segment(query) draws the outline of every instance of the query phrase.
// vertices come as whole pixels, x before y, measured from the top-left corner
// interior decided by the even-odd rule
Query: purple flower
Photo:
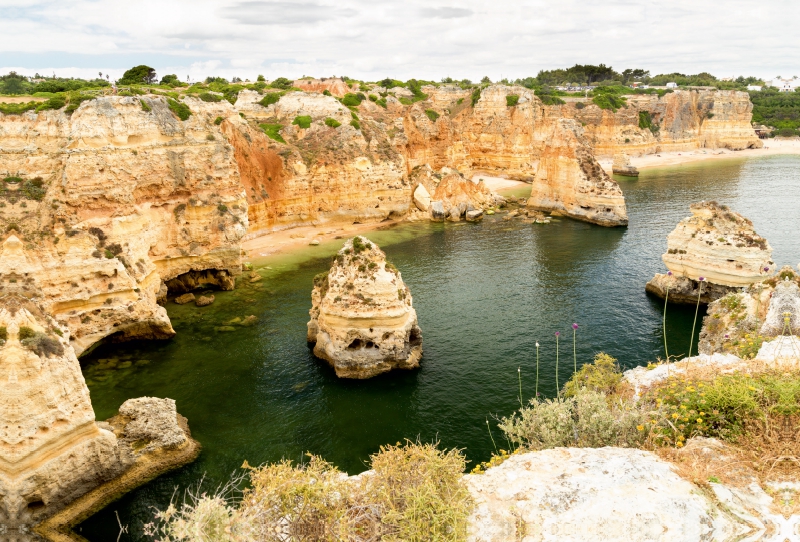
[[[704,281],[705,279],[705,278],[701,276],[697,279],[700,281]]]
[[[668,271],[667,275],[670,276],[674,275],[673,274],[672,271]]]
[[[556,337],[560,336],[560,332],[556,331],[555,334]]]
[[[573,329],[576,330],[578,329],[578,325],[577,323],[573,323],[572,326]]]
[[[729,334],[725,334],[724,337],[726,339],[730,338],[729,337]]]
[[[764,267],[764,271],[767,272],[769,271],[769,267]]]

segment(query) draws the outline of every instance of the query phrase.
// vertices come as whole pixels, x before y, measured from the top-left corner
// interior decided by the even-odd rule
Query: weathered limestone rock
[[[384,253],[366,238],[358,236],[345,242],[330,270],[316,277],[312,297],[311,319],[308,324],[308,342],[314,345],[314,355],[332,364],[338,377],[364,379],[396,368],[411,369],[418,367],[422,352],[422,338],[409,289],[402,280],[399,271],[386,261]]]
[[[22,295],[11,292],[0,297],[0,325],[4,338],[0,345],[0,380],[3,384],[0,399],[0,520],[7,532],[37,523],[63,511],[75,501],[103,486],[103,493],[117,497],[122,494],[108,489],[121,477],[142,463],[152,461],[151,452],[158,456],[159,473],[193,459],[199,449],[197,443],[191,440],[187,428],[180,428],[174,400],[151,399],[150,407],[143,410],[128,402],[119,409],[122,417],[116,430],[107,424],[96,423],[87,388],[82,376],[79,363],[69,342],[69,329],[60,326],[35,303]],[[91,509],[96,512],[104,503]],[[153,427],[148,433],[144,427]]]
[[[631,177],[639,177],[639,171],[631,163],[629,158],[626,154],[622,153],[614,156],[612,167],[612,174],[617,175]]]
[[[443,202],[439,201],[432,201],[430,206],[431,220],[440,222],[445,220],[446,213]]]
[[[661,258],[672,275],[658,274],[646,286],[647,291],[664,298],[668,286],[670,300],[676,303],[696,303],[700,277],[704,278],[702,302],[711,302],[734,290],[764,279],[774,264],[771,258],[771,246],[755,232],[751,222],[726,206],[713,202],[701,202],[691,205],[692,216],[681,221],[667,238],[668,250]]]
[[[476,508],[469,519],[467,540],[471,542],[515,542],[519,540],[534,540],[558,542],[645,540],[652,541],[698,540],[729,541],[749,531],[738,518],[697,490],[693,484],[680,478],[669,465],[650,452],[634,449],[608,448],[557,448],[548,450],[513,455],[500,465],[489,469],[484,473],[464,476],[467,486],[476,503]]]
[[[580,125],[570,120],[559,120],[553,127],[542,154],[527,205],[537,210],[546,211],[605,226],[627,226],[628,220],[624,197],[618,184],[606,174],[594,158],[588,145],[583,137]]]
[[[774,276],[741,289],[737,289],[710,303],[700,332],[699,352],[709,354],[717,352],[734,353],[742,355],[755,355],[756,341],[773,338],[786,338],[800,334],[800,275],[789,266],[785,266]],[[800,348],[793,354],[800,359]]]
[[[483,210],[471,210],[466,212],[466,220],[472,222],[476,222],[482,219],[484,214]]]
[[[413,199],[414,203],[419,210],[427,212],[430,208],[431,202],[431,197],[424,185],[420,183],[414,191],[413,195]]]

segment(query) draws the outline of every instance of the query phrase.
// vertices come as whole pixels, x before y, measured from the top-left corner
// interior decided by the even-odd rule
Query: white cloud
[[[721,76],[754,74],[765,77],[800,71],[800,49],[793,44],[794,23],[800,16],[800,3],[788,0],[729,0],[723,3],[710,0],[558,0],[499,0],[490,3],[478,0],[409,0],[402,2],[383,0],[145,0],[130,3],[105,0],[72,0],[66,4],[50,0],[0,0],[0,66],[13,67],[25,73],[55,69],[59,75],[81,75],[101,71],[116,74],[137,63],[151,64],[159,72],[202,78],[213,74],[227,77],[340,75],[369,79],[386,77],[438,79],[445,76],[477,80],[484,75],[513,78],[534,75],[541,69],[564,67],[577,63],[605,63],[618,69],[644,67],[654,73],[709,71]]]

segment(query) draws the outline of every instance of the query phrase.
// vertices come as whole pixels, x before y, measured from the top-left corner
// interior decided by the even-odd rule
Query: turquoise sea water
[[[198,461],[134,491],[81,525],[81,534],[93,542],[117,539],[116,510],[131,532],[119,540],[140,540],[142,524],[152,519],[153,507],[166,507],[176,487],[181,491],[204,477],[204,487],[211,489],[222,483],[246,461],[253,465],[286,457],[299,460],[306,451],[319,454],[351,474],[364,470],[369,456],[382,444],[408,439],[439,440],[444,447],[460,447],[472,462],[487,460],[493,448],[485,422],[519,408],[517,370],[521,368],[523,396],[532,397],[535,384],[535,341],[540,341],[540,393],[555,395],[556,330],[561,332],[559,381],[563,384],[573,369],[572,323],[577,321],[577,363],[586,363],[600,350],[614,355],[626,369],[663,357],[660,301],[645,294],[643,285],[656,273],[664,270],[660,257],[666,248],[666,237],[695,201],[714,199],[747,216],[772,246],[775,263],[797,265],[800,260],[800,156],[780,156],[681,166],[644,171],[638,180],[619,180],[627,199],[630,227],[609,229],[565,219],[544,226],[488,217],[480,224],[409,224],[366,234],[383,248],[411,289],[423,336],[424,357],[420,371],[395,372],[366,381],[338,380],[331,369],[313,357],[305,341],[312,277],[325,269],[342,240],[255,263],[264,280],[253,285],[245,283],[233,292],[216,292],[217,302],[209,307],[167,305],[178,336],[167,342],[140,342],[100,347],[82,360],[98,420],[112,416],[126,399],[146,395],[174,398],[204,450]],[[687,351],[694,307],[671,307],[668,314],[668,337],[672,354]],[[252,314],[259,318],[255,326],[245,328],[234,321]],[[499,446],[506,446],[500,431],[493,429]]]

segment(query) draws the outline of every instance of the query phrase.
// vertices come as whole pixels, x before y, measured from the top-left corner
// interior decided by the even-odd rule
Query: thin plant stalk
[[[497,453],[499,454],[499,452],[492,434],[488,420],[488,418],[486,418],[486,423],[489,434],[496,452]]]
[[[519,389],[519,400],[521,407],[523,409],[522,394],[521,371],[521,367],[518,367],[518,371]]]
[[[577,373],[577,366],[576,345],[576,336],[577,324],[573,324],[573,353],[574,369],[574,373]]]
[[[702,290],[702,286],[704,279],[703,277],[699,277],[698,293],[698,297],[696,306],[696,310],[691,334],[690,339],[690,346],[687,358],[688,357],[691,357],[693,342],[694,334],[697,318],[699,311],[699,307]]]
[[[559,332],[556,332],[556,344],[557,342],[556,357],[555,377],[557,392],[557,397],[560,398],[560,389],[558,379],[559,357]]]
[[[535,396],[538,400],[539,393],[538,395],[539,372],[539,344],[537,340],[536,345],[536,379],[535,392]]]
[[[662,330],[664,342],[666,359],[669,363],[669,357],[667,345],[666,326],[666,316],[668,299],[669,289],[668,285],[666,289],[664,311],[662,321]]]

